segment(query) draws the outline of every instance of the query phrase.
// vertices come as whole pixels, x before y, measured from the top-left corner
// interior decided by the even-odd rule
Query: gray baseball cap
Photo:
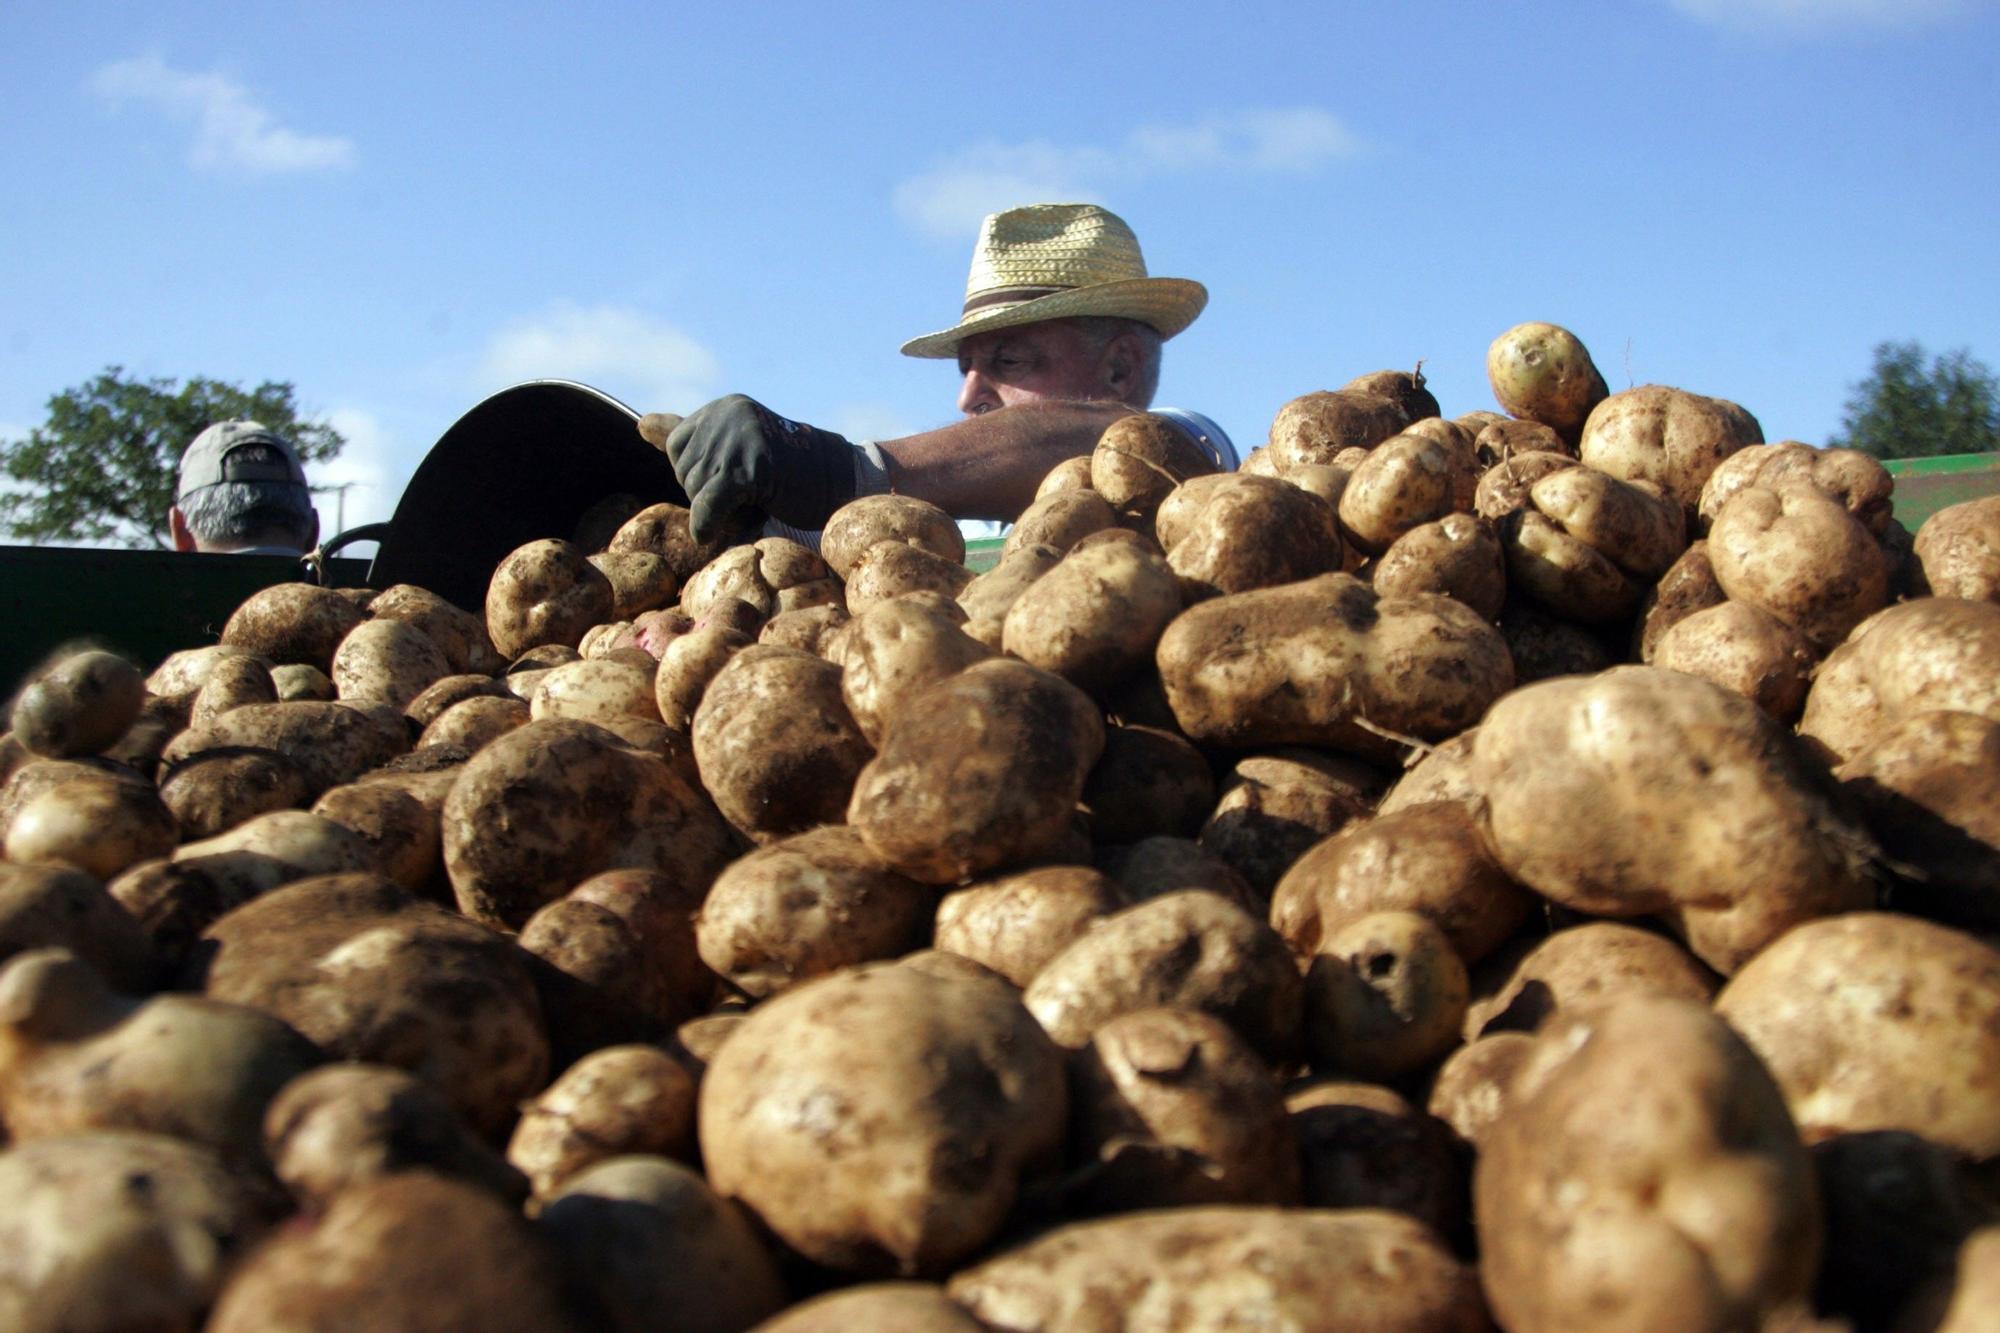
[[[305,486],[307,482],[301,463],[292,444],[256,421],[238,420],[213,424],[198,434],[185,451],[180,468],[177,498],[203,487],[226,482],[287,482]],[[245,452],[250,444],[264,448]]]

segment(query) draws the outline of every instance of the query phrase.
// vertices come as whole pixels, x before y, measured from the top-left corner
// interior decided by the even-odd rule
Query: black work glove
[[[856,497],[854,445],[837,434],[781,417],[752,399],[738,393],[713,401],[686,417],[671,433],[664,448],[689,501],[694,539],[704,542],[773,517],[799,528],[818,530],[834,510]]]

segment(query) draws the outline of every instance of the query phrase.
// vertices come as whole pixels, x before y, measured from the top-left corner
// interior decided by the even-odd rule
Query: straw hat
[[[910,340],[900,350],[912,357],[952,358],[964,338],[988,331],[1073,316],[1115,316],[1138,320],[1170,338],[1188,326],[1206,305],[1207,291],[1200,283],[1185,279],[1149,277],[1136,236],[1122,219],[1097,204],[1061,203],[1031,205],[986,216],[973,257],[961,319],[956,327]]]

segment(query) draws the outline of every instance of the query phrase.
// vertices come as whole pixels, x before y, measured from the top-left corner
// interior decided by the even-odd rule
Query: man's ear
[[[169,526],[175,550],[181,552],[193,552],[198,550],[198,545],[180,508],[176,504],[169,509]]]
[[[1121,331],[1109,340],[1100,359],[1098,370],[1102,382],[1121,398],[1131,390],[1143,358],[1143,351],[1135,334]]]

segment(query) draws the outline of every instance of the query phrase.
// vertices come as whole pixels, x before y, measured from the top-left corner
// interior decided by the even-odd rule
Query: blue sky
[[[957,384],[949,364],[899,357],[900,342],[954,322],[980,214],[1035,199],[1095,198],[1132,221],[1154,272],[1206,282],[1210,309],[1169,348],[1160,402],[1207,411],[1249,448],[1289,397],[1420,360],[1447,415],[1490,406],[1485,347],[1512,323],[1551,319],[1583,337],[1613,388],[1660,382],[1739,401],[1777,438],[1825,441],[1878,341],[1910,338],[2000,364],[2000,14],[1992,0],[1617,0],[1550,4],[1146,5],[1028,2],[999,7],[927,4],[613,5],[11,5],[0,8],[0,248],[0,437],[40,423],[48,396],[115,363],[147,376],[293,381],[303,407],[338,424],[351,446],[316,479],[347,483],[346,523],[386,517],[428,444],[485,393],[540,374],[579,377],[643,409],[686,410],[722,392],[745,391],[788,414],[854,434],[894,435],[950,421]]]

